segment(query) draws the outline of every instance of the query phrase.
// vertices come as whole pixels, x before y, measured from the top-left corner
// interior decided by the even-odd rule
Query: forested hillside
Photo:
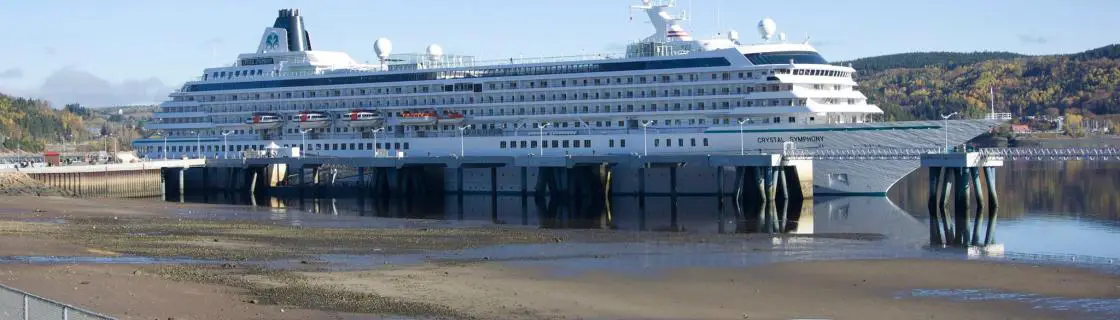
[[[0,138],[4,150],[42,151],[48,142],[56,142],[62,139],[83,139],[90,135],[83,124],[81,117],[65,110],[58,110],[50,108],[46,101],[11,97],[0,93]]]
[[[989,88],[994,88],[997,112],[1012,112],[1017,115],[1067,114],[1120,114],[1120,45],[1113,45],[1074,54],[1042,56],[1026,56],[1002,52],[954,53],[909,53],[859,59],[850,61],[857,70],[857,80],[872,103],[879,104],[891,119],[939,119],[938,114],[959,111],[975,116],[989,111]]]

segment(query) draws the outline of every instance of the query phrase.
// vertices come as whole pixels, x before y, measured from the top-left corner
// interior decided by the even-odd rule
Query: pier
[[[0,169],[0,172],[21,173],[48,186],[58,189],[67,191],[78,197],[110,197],[119,198],[142,197],[153,197],[162,195],[163,180],[161,174],[163,168],[178,168],[202,165],[204,161],[199,159],[187,160],[170,160],[115,164],[58,166],[42,167]]]
[[[478,193],[547,196],[559,197],[569,194],[609,198],[621,187],[638,196],[657,195],[679,196],[682,167],[705,172],[714,179],[707,181],[708,189],[718,196],[735,195],[736,199],[756,198],[762,200],[793,198],[804,199],[812,197],[812,161],[808,159],[792,159],[780,154],[757,154],[753,155],[719,155],[645,156],[617,155],[587,156],[478,156],[456,157],[367,157],[363,158],[289,157],[235,159],[208,159],[196,165],[164,168],[163,173],[166,193],[182,195],[187,190],[225,190],[255,196],[266,193],[275,188],[292,189],[302,197],[321,193],[322,188],[338,185],[355,186],[357,191],[377,197],[411,196],[436,191],[459,194]],[[668,184],[654,185],[646,181],[648,176],[663,175]],[[626,170],[625,177],[618,174],[620,169]]]
[[[1003,157],[997,154],[974,152],[965,153],[938,153],[922,155],[921,166],[929,169],[929,181],[928,200],[930,245],[935,246],[943,245],[954,246],[987,246],[995,243],[994,229],[997,218],[998,199],[995,181],[996,168],[1003,166]],[[974,197],[976,207],[969,227],[971,206]],[[985,192],[981,190],[986,190],[987,206],[987,218],[984,222]],[[981,239],[981,222],[987,223],[983,226],[984,239]],[[951,203],[953,208],[951,214],[947,211]],[[981,172],[984,178],[986,183],[981,183]]]

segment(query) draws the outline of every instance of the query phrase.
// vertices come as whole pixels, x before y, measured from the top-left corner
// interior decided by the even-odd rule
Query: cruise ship
[[[775,152],[791,147],[805,149],[902,148],[938,148],[946,144],[960,144],[987,131],[995,122],[983,120],[880,122],[882,111],[860,92],[851,67],[831,64],[807,41],[789,41],[769,17],[757,22],[758,40],[745,40],[734,29],[708,39],[694,38],[672,12],[672,1],[644,1],[629,8],[647,15],[654,34],[629,44],[623,53],[535,58],[514,57],[489,60],[449,53],[435,43],[418,53],[393,54],[390,39],[378,38],[373,46],[379,62],[361,64],[345,53],[315,50],[299,9],[282,9],[271,27],[265,28],[256,51],[239,55],[232,65],[209,68],[174,92],[145,127],[161,135],[134,141],[134,149],[147,158],[240,157],[270,145],[299,148],[305,156],[356,157],[392,156],[732,154]],[[814,192],[818,195],[882,195],[898,180],[919,166],[917,160],[829,161],[814,163]],[[709,180],[713,174],[697,172],[681,182]]]

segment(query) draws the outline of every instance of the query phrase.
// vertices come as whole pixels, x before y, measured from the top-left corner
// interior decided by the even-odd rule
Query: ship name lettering
[[[757,139],[758,143],[783,143],[787,141],[797,143],[818,142],[816,143],[823,142],[824,138],[823,136],[799,136],[779,137],[774,136],[770,137],[760,137]]]

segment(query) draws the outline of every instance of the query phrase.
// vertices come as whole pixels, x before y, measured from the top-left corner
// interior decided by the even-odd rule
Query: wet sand
[[[910,297],[912,289],[983,289],[1063,298],[1120,299],[1120,277],[1072,267],[952,260],[859,260],[782,263],[742,268],[699,266],[630,272],[615,269],[561,274],[547,263],[520,264],[518,259],[430,259],[416,263],[366,265],[356,271],[332,271],[334,262],[313,260],[319,254],[338,254],[369,258],[393,254],[424,255],[505,244],[610,243],[645,241],[676,243],[734,244],[740,255],[773,255],[769,235],[691,235],[675,233],[634,233],[597,230],[543,230],[515,227],[314,228],[285,225],[265,219],[204,220],[183,217],[183,211],[235,210],[219,205],[174,204],[148,200],[92,200],[51,197],[0,197],[0,256],[73,256],[105,258],[104,263],[56,261],[52,264],[0,263],[0,283],[126,319],[377,319],[389,313],[424,318],[541,319],[780,319],[803,318],[859,319],[1034,319],[1079,318],[1082,314],[1037,307],[1030,302],[1006,300],[960,301],[948,298]],[[183,259],[185,263],[127,264],[112,259],[139,256]],[[873,243],[882,239],[865,235],[831,235],[846,241]],[[289,264],[262,264],[258,261],[293,261]],[[611,259],[644,259],[639,256],[618,256]]]

